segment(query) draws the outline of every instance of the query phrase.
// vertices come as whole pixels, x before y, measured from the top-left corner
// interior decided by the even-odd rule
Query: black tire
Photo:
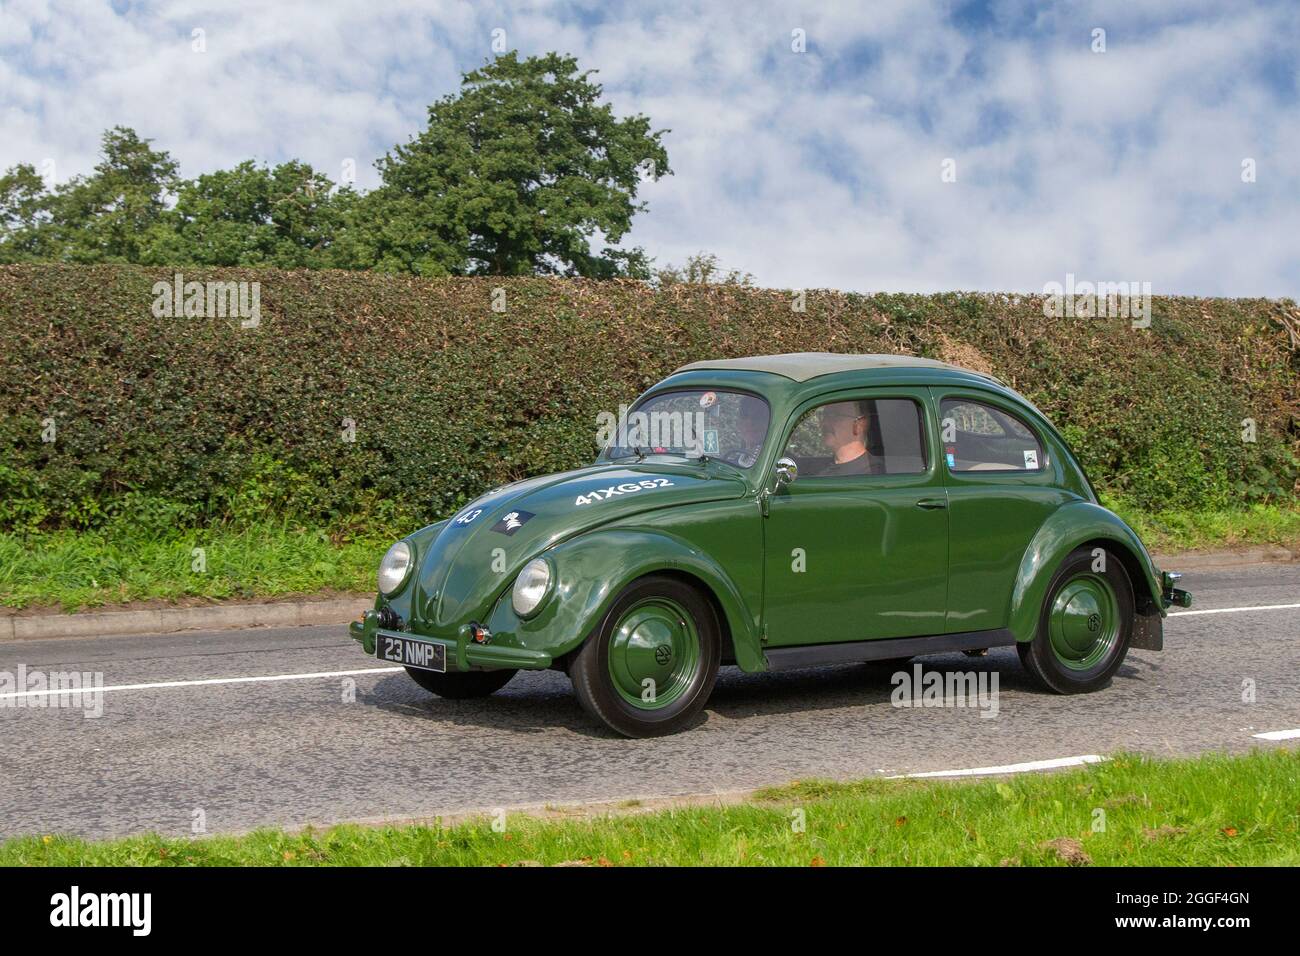
[[[590,715],[624,736],[642,738],[672,734],[689,725],[704,707],[715,684],[721,656],[720,627],[711,604],[697,589],[675,578],[651,574],[634,582],[620,593],[598,627],[582,646],[570,665],[569,672],[578,701]],[[628,702],[615,686],[609,663],[610,648],[616,627],[627,612],[656,599],[673,602],[690,620],[698,647],[695,663],[671,702],[655,709],[647,709]]]
[[[1032,680],[1043,689],[1060,694],[1071,694],[1091,692],[1107,686],[1126,656],[1134,629],[1135,609],[1133,587],[1122,560],[1113,550],[1104,549],[1104,567],[1100,572],[1095,569],[1094,547],[1084,546],[1071,551],[1054,575],[1041,608],[1036,635],[1032,641],[1018,643],[1017,648],[1021,661]],[[1076,666],[1067,666],[1054,648],[1049,626],[1058,597],[1079,578],[1104,578],[1114,596],[1116,605],[1114,612],[1116,632],[1112,642],[1099,650],[1096,661],[1080,660]]]
[[[440,673],[408,667],[406,671],[413,680],[425,690],[447,699],[471,699],[489,696],[506,685],[518,671],[513,669]]]

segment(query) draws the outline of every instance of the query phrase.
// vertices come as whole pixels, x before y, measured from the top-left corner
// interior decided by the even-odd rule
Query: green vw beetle
[[[606,415],[604,450],[592,466],[494,488],[452,516],[396,542],[380,562],[376,606],[350,627],[367,654],[401,665],[421,687],[449,699],[485,696],[503,687],[519,669],[563,669],[585,709],[617,732],[636,737],[668,734],[689,725],[704,707],[723,663],[757,672],[1015,645],[1032,680],[1058,694],[1090,691],[1106,685],[1131,647],[1161,650],[1166,608],[1191,604],[1175,573],[1158,571],[1136,533],[1098,501],[1081,467],[1055,429],[1030,403],[992,377],[931,360],[904,356],[806,353],[700,362],[685,366],[654,387],[620,416]]]

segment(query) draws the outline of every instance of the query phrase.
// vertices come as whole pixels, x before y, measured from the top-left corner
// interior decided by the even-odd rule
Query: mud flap
[[[1163,617],[1156,608],[1153,602],[1148,599],[1135,615],[1134,628],[1129,648],[1136,649],[1159,651],[1163,650]]]

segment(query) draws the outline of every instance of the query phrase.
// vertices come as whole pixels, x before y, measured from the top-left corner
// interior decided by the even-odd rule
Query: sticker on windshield
[[[1023,450],[1025,469],[1030,470],[1036,470],[1039,468],[1037,450]]]
[[[704,392],[700,397],[699,402],[700,407],[704,409],[710,408],[712,406],[717,402],[717,397],[716,393],[712,391]]]
[[[709,455],[717,455],[719,452],[719,433],[717,429],[705,429],[702,433],[702,453]]]
[[[629,482],[611,486],[605,489],[597,489],[589,494],[579,495],[575,500],[575,506],[581,506],[606,500],[616,496],[630,494],[645,490],[673,486],[674,482],[663,478],[641,480],[635,483]]]

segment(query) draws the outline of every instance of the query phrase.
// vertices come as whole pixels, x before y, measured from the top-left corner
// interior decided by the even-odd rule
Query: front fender
[[[1126,549],[1129,559],[1125,563],[1133,584],[1139,625],[1132,647],[1148,647],[1160,641],[1161,620],[1165,613],[1159,574],[1146,549],[1134,531],[1111,511],[1090,502],[1078,501],[1060,507],[1039,528],[1022,558],[1011,600],[1009,628],[1018,641],[1027,642],[1035,638],[1041,609],[1053,574],[1064,558],[1078,546],[1091,542],[1112,542]]]
[[[494,609],[488,625],[493,633],[520,646],[545,651],[555,658],[577,647],[597,627],[619,593],[635,579],[654,572],[671,571],[694,576],[712,591],[730,632],[737,664],[746,671],[758,671],[766,668],[752,614],[730,578],[709,555],[672,534],[655,531],[614,529],[593,531],[544,551],[557,575],[553,593],[535,619],[522,620],[512,611],[509,588]]]
[[[450,519],[443,519],[419,529],[403,538],[413,548],[416,568],[412,570],[411,579],[406,582],[398,593],[387,599],[377,591],[373,607],[376,612],[388,606],[405,621],[413,619],[415,609],[413,604],[417,590],[414,579],[418,574],[418,566],[430,544],[435,541]],[[367,653],[371,652],[373,648],[368,648]]]

